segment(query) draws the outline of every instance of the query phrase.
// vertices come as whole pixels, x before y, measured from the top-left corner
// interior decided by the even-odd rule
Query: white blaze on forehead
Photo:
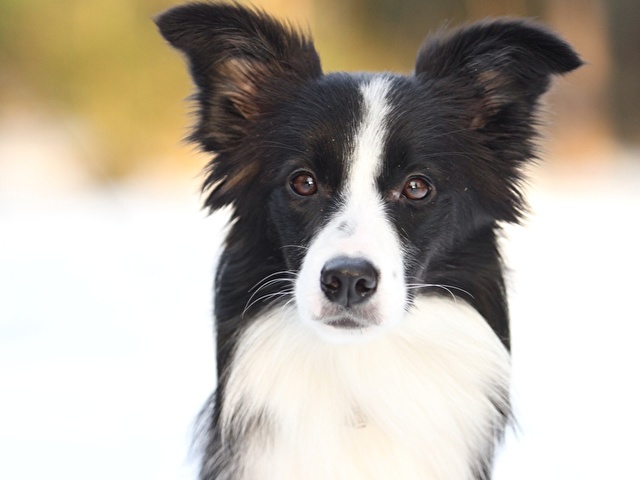
[[[387,99],[391,81],[386,77],[376,77],[364,84],[360,88],[363,99],[363,116],[354,140],[354,146],[351,157],[351,166],[347,174],[348,180],[345,191],[345,197],[349,200],[366,200],[370,201],[376,192],[376,182],[381,170],[383,149],[387,133],[386,120],[391,108]]]
[[[322,270],[329,260],[339,257],[360,258],[370,263],[379,274],[376,293],[356,310],[360,320],[376,327],[369,332],[375,335],[399,323],[404,316],[407,293],[404,278],[403,248],[394,226],[388,217],[382,195],[377,186],[377,180],[382,170],[383,154],[388,132],[387,124],[391,107],[388,97],[392,81],[390,77],[378,76],[365,82],[359,87],[362,98],[361,115],[347,159],[348,166],[341,192],[340,207],[328,222],[317,233],[308,248],[295,286],[296,302],[301,319],[327,339],[341,341],[344,337],[353,340],[352,335],[329,326],[322,327],[323,323],[345,315],[344,311],[330,302],[322,291],[320,279]]]

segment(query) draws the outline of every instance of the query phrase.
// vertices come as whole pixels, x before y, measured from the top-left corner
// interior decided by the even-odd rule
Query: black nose
[[[343,306],[348,307],[364,302],[375,293],[378,281],[378,273],[372,264],[363,258],[337,257],[327,262],[324,267],[321,273],[321,288],[328,299],[332,302]]]

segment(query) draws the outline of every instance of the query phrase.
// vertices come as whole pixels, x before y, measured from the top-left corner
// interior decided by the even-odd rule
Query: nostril
[[[368,294],[374,290],[376,286],[376,282],[374,280],[367,278],[360,278],[355,284],[355,289],[357,293],[364,296]]]
[[[337,292],[340,290],[342,283],[335,275],[323,275],[321,281],[323,286],[328,290],[332,292]]]
[[[365,301],[374,294],[377,288],[378,280],[378,273],[374,266],[368,261],[362,258],[338,257],[327,262],[321,273],[321,288],[327,298],[332,302],[347,307],[361,303]]]

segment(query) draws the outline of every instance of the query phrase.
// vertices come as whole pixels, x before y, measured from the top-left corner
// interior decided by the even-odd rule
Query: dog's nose
[[[320,282],[322,291],[331,302],[347,307],[359,304],[365,301],[375,293],[378,282],[378,272],[372,264],[363,258],[342,257],[338,257],[328,261],[322,270]]]

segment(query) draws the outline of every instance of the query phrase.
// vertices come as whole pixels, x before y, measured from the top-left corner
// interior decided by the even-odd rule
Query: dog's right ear
[[[311,41],[301,34],[261,12],[236,5],[194,3],[170,9],[156,18],[156,23],[161,33],[170,44],[185,54],[188,61],[192,77],[198,89],[196,97],[199,109],[198,124],[190,139],[200,143],[206,151],[219,152],[233,148],[242,142],[252,123],[261,115],[270,111],[274,106],[283,101],[304,81],[322,75],[319,58]]]

